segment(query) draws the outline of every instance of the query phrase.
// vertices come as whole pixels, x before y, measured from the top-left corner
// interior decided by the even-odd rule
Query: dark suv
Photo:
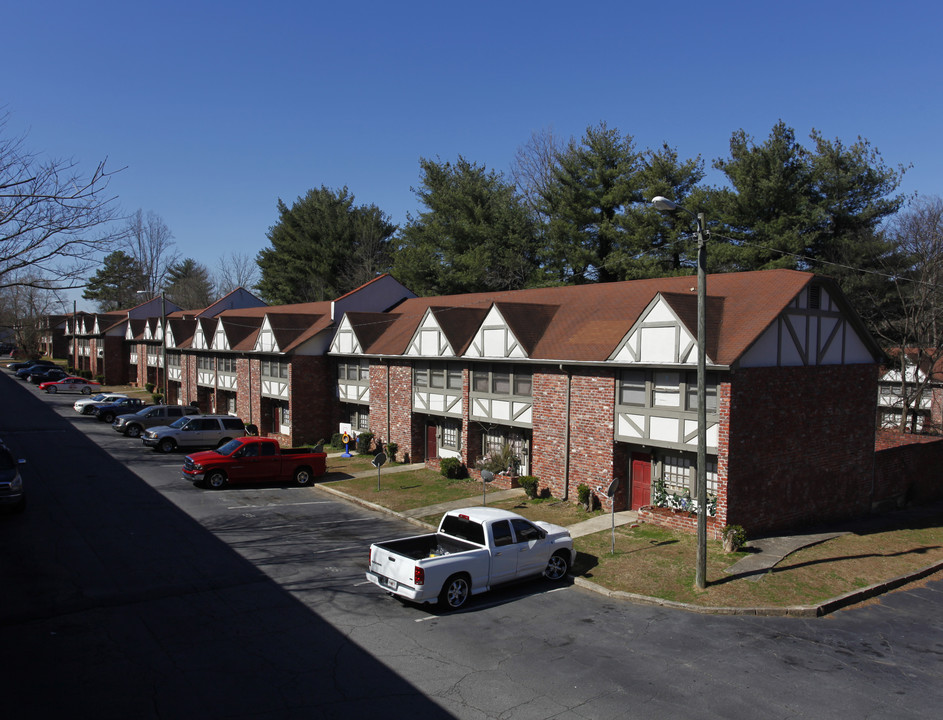
[[[19,469],[20,465],[25,464],[25,460],[15,458],[11,451],[0,441],[0,507],[7,507],[16,512],[21,512],[25,507],[26,497],[22,478]]]
[[[195,416],[200,414],[200,410],[195,406],[173,405],[159,405],[148,407],[131,414],[122,414],[115,419],[112,426],[116,431],[129,437],[136,438],[140,436],[144,430],[157,426],[168,425],[180,418],[187,415]]]

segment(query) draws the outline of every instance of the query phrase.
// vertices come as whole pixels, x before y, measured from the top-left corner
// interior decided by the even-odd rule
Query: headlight
[[[201,471],[204,469],[202,465],[203,464],[195,463],[192,465],[192,469],[196,471]]]
[[[21,477],[18,473],[10,484],[11,491],[17,492],[22,490],[23,486],[23,482]]]

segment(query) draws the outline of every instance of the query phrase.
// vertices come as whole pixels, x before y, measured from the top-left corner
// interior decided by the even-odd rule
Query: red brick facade
[[[868,513],[874,454],[874,419],[876,411],[876,392],[873,365],[834,366],[742,369],[732,374],[726,433],[726,487],[721,489],[727,505],[725,513],[717,517],[728,524],[741,525],[753,534]]]

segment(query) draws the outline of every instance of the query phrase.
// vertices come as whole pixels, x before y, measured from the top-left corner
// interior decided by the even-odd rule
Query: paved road
[[[821,619],[704,616],[607,600],[576,587],[529,583],[481,596],[465,611],[451,615],[401,604],[363,581],[368,541],[416,531],[408,523],[336,500],[315,489],[282,487],[203,492],[178,479],[181,457],[153,454],[95,421],[73,415],[65,398],[47,398],[0,372],[0,435],[28,458],[29,505],[24,516],[0,518],[0,704],[4,718],[296,718],[391,716],[482,718],[936,718],[943,698],[943,583],[936,581]]]

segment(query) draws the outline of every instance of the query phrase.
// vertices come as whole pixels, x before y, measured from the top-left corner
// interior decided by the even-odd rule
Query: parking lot
[[[0,372],[0,436],[27,459],[28,507],[21,516],[0,518],[0,662],[0,684],[8,717],[174,718],[199,716],[225,718],[348,717],[356,713],[473,718],[620,717],[931,717],[939,710],[943,661],[940,580],[822,620],[704,616],[610,600],[572,586],[520,585],[485,595],[457,614],[400,604],[364,581],[368,543],[415,532],[408,524],[335,499],[315,488],[257,487],[207,491],[180,478],[183,454],[158,454],[71,409],[74,398],[45,396]]]

